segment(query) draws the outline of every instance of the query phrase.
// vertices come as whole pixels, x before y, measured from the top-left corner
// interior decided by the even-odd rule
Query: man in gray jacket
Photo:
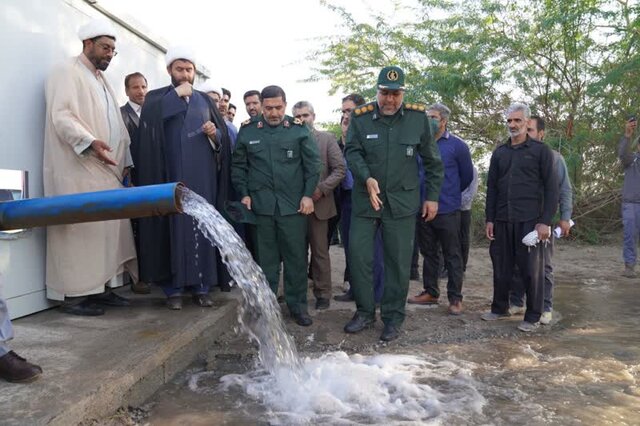
[[[637,247],[640,227],[640,138],[637,137],[632,141],[637,125],[637,118],[633,116],[626,121],[624,134],[619,143],[618,154],[624,170],[624,181],[622,191],[622,212],[624,243],[623,244],[623,257],[625,264],[625,269],[622,276],[631,278],[636,277],[635,266],[637,259]]]
[[[312,131],[314,138],[317,143],[322,164],[319,181],[312,196],[314,204],[314,212],[308,216],[308,240],[311,251],[311,269],[314,285],[313,293],[316,298],[316,309],[320,310],[329,308],[332,291],[330,256],[329,257],[328,226],[329,219],[337,215],[337,211],[334,199],[334,190],[340,183],[345,176],[346,170],[345,162],[336,138],[333,134],[314,129],[315,115],[312,104],[306,101],[299,101],[293,107],[292,112],[294,117],[306,123]]]

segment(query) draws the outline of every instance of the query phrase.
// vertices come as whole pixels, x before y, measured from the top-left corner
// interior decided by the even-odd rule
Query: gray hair
[[[451,111],[445,104],[440,103],[436,103],[429,106],[428,110],[432,110],[437,111],[439,112],[442,119],[448,121]]]
[[[531,116],[531,111],[528,105],[524,103],[520,102],[514,102],[509,106],[505,112],[505,117],[507,117],[511,114],[515,112],[522,111],[525,119],[529,119]]]
[[[312,115],[313,113],[314,115],[314,109],[311,103],[307,101],[300,101],[296,103],[295,103],[292,108],[292,114],[295,115],[295,111],[306,107]]]

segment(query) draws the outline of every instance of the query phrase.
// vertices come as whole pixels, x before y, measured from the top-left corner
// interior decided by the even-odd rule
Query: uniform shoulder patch
[[[404,109],[407,110],[415,111],[420,112],[425,112],[426,110],[426,105],[421,103],[405,103],[404,105]]]
[[[294,118],[293,121],[293,123],[297,125],[302,125],[300,126],[304,125],[304,122],[298,118]]]
[[[358,116],[375,111],[375,107],[373,102],[366,104],[359,107],[354,110],[354,115]]]
[[[241,127],[243,127],[251,123],[252,120],[250,118],[246,120],[241,123]]]

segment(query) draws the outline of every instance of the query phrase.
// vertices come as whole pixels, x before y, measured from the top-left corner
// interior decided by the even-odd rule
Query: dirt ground
[[[288,316],[286,306],[281,305],[288,332],[294,336],[300,354],[314,354],[340,350],[348,353],[401,352],[403,348],[423,344],[453,344],[488,338],[512,336],[516,338],[524,334],[515,329],[522,316],[505,321],[488,323],[480,320],[480,315],[490,309],[492,294],[492,267],[488,252],[488,243],[472,246],[463,288],[464,302],[464,314],[459,316],[452,316],[447,313],[446,280],[440,280],[441,297],[439,305],[427,306],[407,305],[407,316],[399,339],[388,344],[378,340],[384,326],[378,316],[375,327],[354,335],[343,333],[343,327],[355,313],[355,303],[331,301],[331,308],[320,312],[314,309],[315,300],[311,291],[312,282],[310,280],[309,310],[314,322],[311,327],[300,327]],[[560,240],[556,242],[554,258],[556,285],[561,286],[564,280],[569,282],[599,280],[629,282],[628,278],[622,277],[621,247],[616,245],[590,246]],[[209,360],[241,353],[251,356],[251,348],[247,354],[246,338],[229,331],[217,342],[213,342]],[[337,246],[331,246],[333,289],[334,295],[342,294],[342,275],[344,268],[343,248]],[[421,281],[411,281],[409,295],[418,294],[422,289]],[[548,333],[554,327],[541,327],[535,333]],[[562,315],[556,315],[551,325],[557,324]]]

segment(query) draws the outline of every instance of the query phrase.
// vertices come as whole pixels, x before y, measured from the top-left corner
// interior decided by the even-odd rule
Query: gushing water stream
[[[249,335],[259,346],[259,360],[263,368],[270,373],[275,373],[281,367],[296,373],[301,365],[292,337],[285,332],[280,309],[275,296],[271,290],[263,272],[255,262],[236,232],[214,207],[196,193],[186,189],[182,194],[183,211],[195,218],[202,233],[220,250],[223,260],[230,274],[242,292],[242,301],[238,314],[238,320],[243,331]]]

